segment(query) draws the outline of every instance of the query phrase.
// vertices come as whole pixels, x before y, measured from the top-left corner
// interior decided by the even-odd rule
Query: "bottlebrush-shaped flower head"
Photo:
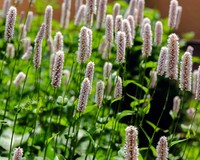
[[[49,5],[46,7],[44,19],[45,23],[45,28],[46,26],[45,31],[45,36],[47,39],[51,36],[52,24],[53,9],[52,6]]]
[[[19,147],[17,148],[15,148],[13,159],[14,160],[22,160],[23,153],[23,149]]]
[[[131,34],[133,39],[135,38],[135,21],[133,16],[131,15],[130,14],[127,18],[127,19],[129,22],[131,30]]]
[[[173,100],[173,111],[178,114],[180,108],[180,104],[181,100],[179,96],[175,96]]]
[[[169,13],[168,26],[171,28],[175,28],[176,27],[176,23],[177,21],[176,20],[177,16],[178,2],[177,0],[171,0],[170,3]]]
[[[88,48],[88,52],[86,56],[86,58],[90,58],[92,53],[92,38],[93,40],[92,34],[92,30],[88,28],[88,43],[89,41]]]
[[[31,46],[29,46],[29,47],[22,57],[23,60],[29,60],[30,58],[30,56],[32,52],[33,47]]]
[[[98,29],[103,27],[103,24],[105,17],[107,5],[107,0],[99,0],[99,6],[97,15],[96,28]]]
[[[75,4],[75,8],[76,14],[80,8],[81,4],[82,6],[83,0],[76,0]]]
[[[197,88],[197,80],[198,74],[198,70],[194,70],[192,76],[192,92],[194,96],[195,96]]]
[[[87,65],[85,73],[85,78],[88,78],[90,81],[90,91],[91,93],[92,85],[93,78],[94,72],[94,66],[95,66],[94,62],[89,62]]]
[[[122,81],[121,77],[117,76],[115,80],[115,84],[114,93],[114,98],[121,98],[122,96],[122,89],[123,91],[122,85]]]
[[[77,61],[80,63],[85,63],[87,57],[89,44],[89,39],[88,30],[87,28],[83,26],[80,31],[79,36],[79,44],[77,57]]]
[[[108,62],[105,62],[103,69],[103,75],[104,79],[109,78],[109,77],[111,73],[112,67],[112,63]]]
[[[168,158],[168,145],[167,138],[165,136],[161,136],[163,137],[160,137],[158,144],[156,148],[157,153],[157,157],[156,160],[167,160]]]
[[[64,0],[62,4],[61,19],[60,24],[61,22],[61,28],[67,28],[68,26],[69,21],[71,12],[71,0]]]
[[[152,36],[151,25],[147,23],[148,24],[145,24],[144,28],[143,39],[142,54],[143,59],[144,57],[148,57],[151,56],[152,48]]]
[[[197,80],[196,84],[197,82],[196,87],[196,94],[195,98],[196,100],[200,100],[200,66],[199,66],[197,74]]]
[[[85,78],[82,83],[79,97],[77,110],[80,112],[84,112],[85,109],[87,105],[88,97],[90,90],[90,80],[87,78]]]
[[[38,31],[37,35],[35,39],[35,43],[41,43],[44,37],[45,33],[45,24],[43,23],[40,28],[39,33]]]
[[[182,13],[182,7],[180,6],[178,6],[177,11],[176,24],[175,29],[178,29],[180,24]]]
[[[123,31],[123,20],[122,15],[117,15],[115,21],[115,33],[117,33],[119,31]]]
[[[16,19],[17,13],[17,9],[15,7],[11,6],[8,11],[6,19],[6,25],[5,29],[4,38],[6,41],[10,41],[13,37],[14,33],[14,27]]]
[[[126,138],[125,153],[125,159],[128,160],[138,160],[139,151],[137,143],[138,132],[136,127],[132,126],[128,126],[125,131],[126,131]]]
[[[124,19],[123,22],[123,31],[125,32],[126,38],[126,47],[131,47],[133,44],[133,40],[131,32],[131,28],[128,20],[126,19]]]
[[[190,91],[191,91],[191,84],[192,68],[192,58],[191,53],[187,52],[185,52],[182,58],[180,70],[180,82],[179,86],[181,90]]]
[[[85,15],[86,5],[82,4],[84,5],[81,5],[76,14],[75,20],[74,23],[75,25],[80,26],[81,23],[83,19],[83,15]]]
[[[27,27],[23,24],[20,24],[19,29],[19,39],[23,39],[22,40],[25,38],[26,38],[27,33],[26,28]]]
[[[150,88],[155,88],[155,87],[157,83],[157,72],[155,71],[150,71]]]
[[[28,31],[29,31],[31,27],[31,23],[33,18],[33,12],[31,11],[29,11],[27,17],[25,24],[27,32]]]
[[[156,45],[160,45],[162,42],[163,28],[162,22],[161,21],[157,21],[155,26],[155,30],[154,43]]]
[[[10,0],[4,0],[2,11],[2,17],[5,18],[9,9],[10,5]]]
[[[11,58],[13,58],[15,55],[15,48],[13,44],[9,43],[7,44],[6,53],[6,57]]]
[[[193,55],[194,48],[193,47],[189,45],[190,46],[188,46],[186,51],[192,54],[190,55]]]
[[[138,0],[131,0],[129,4],[129,8],[128,11],[129,11],[128,15],[130,15],[134,17],[135,15],[136,1]]]
[[[179,40],[178,36],[174,33],[172,34],[170,34],[168,40],[168,52],[166,66],[166,77],[169,77],[167,78],[177,80],[178,78],[178,66],[179,50],[179,44],[178,40]]]
[[[45,24],[41,24],[43,25],[41,26],[39,31],[35,39],[35,43],[34,54],[33,61],[35,69],[38,69],[39,68],[41,64],[42,54],[42,41],[44,37],[45,29]]]
[[[64,83],[66,86],[69,82],[70,76],[70,71],[66,69],[67,70],[63,70],[63,74],[65,81],[64,79]]]
[[[106,33],[105,33],[107,41],[111,43],[112,43],[113,39],[113,16],[111,15],[107,15],[106,18]]]
[[[63,48],[63,36],[61,32],[57,32],[54,38],[54,52],[57,52],[61,50],[62,52]]]
[[[25,78],[27,76],[22,72],[20,72],[16,77],[14,81],[12,82],[14,83],[17,88]]]
[[[146,17],[146,18],[143,19],[140,31],[140,35],[143,39],[144,27],[147,23],[150,24],[151,24],[151,23],[150,19]]]
[[[95,102],[99,108],[103,105],[102,104],[104,93],[104,87],[105,89],[104,83],[101,79],[100,81],[98,81],[96,85],[96,89]]]
[[[137,24],[140,26],[142,23],[144,15],[144,13],[145,1],[143,0],[139,0],[138,2],[137,15]]]
[[[126,43],[126,39],[125,32],[123,32],[119,31],[118,33],[117,31],[117,38],[116,36],[117,40],[116,38],[117,50],[117,54],[116,59],[118,63],[124,63],[125,61],[125,53]]]
[[[113,9],[113,23],[114,21],[113,25],[113,29],[115,29],[115,22],[116,16],[120,14],[120,4],[119,3],[115,3]]]
[[[53,66],[52,81],[51,83],[54,88],[60,87],[62,75],[63,68],[64,58],[64,52],[62,51],[58,51],[57,53],[56,51],[54,66]]]
[[[166,70],[166,60],[168,53],[168,48],[166,47],[162,47],[160,53],[158,61],[157,70],[157,74],[161,76],[163,76],[165,74]]]

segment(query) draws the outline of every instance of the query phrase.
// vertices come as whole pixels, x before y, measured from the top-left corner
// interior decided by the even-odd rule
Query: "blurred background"
[[[194,38],[192,40],[193,43],[199,43],[200,37],[200,25],[199,20],[200,10],[199,5],[200,7],[200,1],[196,0],[179,0],[179,5],[183,7],[183,11],[180,25],[178,30],[176,31],[181,37],[182,33],[190,32],[194,32],[195,34]],[[159,10],[161,14],[161,17],[164,18],[168,16],[168,12],[169,8],[170,0],[158,1],[160,0],[150,0],[146,1],[146,6],[152,8]],[[44,3],[48,4],[49,2],[54,3],[55,3],[57,7],[54,10],[54,19],[60,20],[61,10],[60,8],[63,1],[64,0],[46,0],[41,2]],[[18,5],[18,12],[19,14],[22,10],[25,11],[26,11],[28,7],[28,0],[24,0],[24,1],[22,4]],[[75,17],[74,16],[75,0],[72,0],[72,9],[71,18]],[[0,8],[2,8],[3,2],[3,0],[0,0]],[[108,0],[109,3],[113,3],[116,1],[114,0]],[[45,8],[41,8],[41,11],[45,10]],[[130,0],[126,0],[127,2]],[[82,0],[84,1],[86,0]]]

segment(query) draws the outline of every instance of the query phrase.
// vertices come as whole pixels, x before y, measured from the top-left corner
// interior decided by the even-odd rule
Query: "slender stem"
[[[172,141],[174,137],[178,124],[180,118],[180,115],[181,113],[180,112],[178,114],[177,120],[175,124],[175,126],[174,129],[172,128],[173,131],[172,133],[172,137],[169,144],[171,144]],[[184,97],[185,97],[185,92],[183,92],[183,95],[181,100],[181,107],[180,107],[180,111],[183,109],[184,103],[183,101],[184,101]],[[173,126],[172,127],[173,127]]]
[[[17,120],[18,114],[19,113],[21,109],[20,108],[22,97],[23,93],[27,78],[29,69],[30,69],[30,65],[29,65],[27,70],[25,79],[23,85],[22,90],[20,96],[20,97],[17,109],[17,113],[15,115],[14,124],[12,133],[11,138],[10,147],[9,156],[9,160],[11,158],[11,154],[13,139],[15,131],[16,124]]]
[[[78,119],[76,121],[76,129],[77,127],[76,132],[74,139],[75,137],[74,144],[71,156],[73,157],[70,159],[74,159],[75,154],[74,156],[75,152],[75,151],[77,144],[78,135],[80,124],[79,122],[78,124],[79,120],[78,122],[79,118],[80,120],[81,114],[79,111]]]
[[[11,160],[11,157],[12,145],[14,135],[16,123],[18,115],[18,113],[16,113],[15,116],[14,120],[14,124],[11,137],[10,147],[9,154],[9,158],[7,159]]]
[[[95,116],[95,124],[94,128],[96,128],[97,121],[100,113],[101,108],[98,108],[97,112]],[[90,149],[91,142],[91,138],[89,141],[88,150]],[[87,160],[88,154],[87,152],[85,159],[86,160]],[[93,136],[93,135],[94,134],[90,135]]]
[[[43,159],[45,160],[46,159],[46,155],[47,149],[49,144],[46,139],[47,138],[47,134],[50,133],[51,133],[51,126],[53,114],[53,108],[52,108],[55,101],[56,92],[56,88],[54,88],[53,91],[53,100],[50,106],[50,112],[51,110],[50,115],[50,120],[47,131],[45,131],[44,140],[46,141],[45,146]]]
[[[155,134],[160,122],[165,110],[166,110],[166,108],[169,96],[170,90],[170,85],[169,83],[167,94],[165,101],[165,103],[159,118],[157,122],[156,126],[153,133],[149,143],[145,158],[145,160],[147,160],[148,154],[153,141]]]
[[[199,100],[195,107],[196,109],[195,114],[194,114],[190,125],[189,132],[191,132],[194,122],[195,119],[198,111]],[[188,146],[189,140],[189,138],[188,138],[185,144],[183,153],[181,157],[182,160],[183,158],[185,153]]]

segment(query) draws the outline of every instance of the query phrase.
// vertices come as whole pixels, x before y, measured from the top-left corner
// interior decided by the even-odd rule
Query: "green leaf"
[[[177,113],[172,110],[171,109],[169,113],[173,120],[176,119],[177,115]]]
[[[106,117],[100,117],[97,119],[97,123],[101,124],[105,124],[108,123],[108,118]]]
[[[150,99],[143,99],[139,100],[131,102],[130,106],[133,108],[141,104],[145,103],[149,103],[150,101]]]
[[[96,109],[97,109],[96,104],[94,105],[87,106],[85,110],[82,114],[84,115]]]
[[[184,39],[184,40],[189,41],[193,38],[194,38],[195,34],[194,32],[189,32],[185,33],[182,35]]]
[[[118,121],[124,117],[133,115],[135,112],[136,111],[126,110],[117,114],[116,119]]]
[[[151,106],[150,100],[148,104],[148,105],[144,107],[143,112],[146,114],[148,114],[150,110]]]
[[[146,93],[148,93],[148,88],[145,87],[134,80],[127,80],[123,83],[125,88],[128,84],[132,83],[139,87],[140,88]]]
[[[139,100],[135,97],[130,95],[131,94],[126,94],[127,96],[136,101],[137,101]]]
[[[151,122],[149,121],[145,121],[155,130],[156,130],[157,133],[160,129],[160,128]]]
[[[183,142],[189,140],[187,139],[183,139],[181,140],[174,141],[168,146],[171,147],[175,145]]]
[[[155,147],[151,145],[151,147],[150,148],[154,156],[156,156],[156,152],[157,154]]]
[[[121,97],[117,98],[111,101],[111,104],[122,99],[124,97]]]
[[[157,65],[156,62],[150,61],[145,63],[145,64],[143,64],[143,68],[156,68]],[[144,66],[144,65],[146,65]]]
[[[57,136],[60,132],[53,134],[52,137],[51,137],[47,140],[47,144],[49,144],[52,139]]]

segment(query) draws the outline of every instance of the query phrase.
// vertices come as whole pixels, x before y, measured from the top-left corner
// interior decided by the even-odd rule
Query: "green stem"
[[[50,106],[50,121],[48,127],[49,128],[45,131],[44,140],[46,141],[45,144],[44,154],[43,159],[45,160],[46,158],[47,149],[49,144],[47,141],[47,134],[50,133],[51,133],[51,126],[53,114],[53,108],[52,108],[55,101],[56,92],[56,88],[54,88],[53,91],[53,100]]]
[[[191,132],[194,122],[195,119],[198,111],[199,100],[195,107],[196,109],[195,113],[192,119],[192,121],[190,125],[189,132]],[[183,158],[185,153],[188,146],[189,140],[189,138],[188,138],[185,144],[183,153],[181,157],[182,160]]]
[[[81,114],[79,111],[79,115],[77,120],[76,121],[76,129],[77,127],[76,132],[74,139],[75,137],[74,144],[71,156],[72,156],[71,159],[73,160],[75,155],[75,150],[77,146],[78,133],[79,131],[80,123],[78,123],[79,118],[80,120]]]
[[[172,141],[174,137],[177,128],[178,126],[178,122],[179,122],[180,116],[182,114],[180,112],[178,114],[177,120],[175,124],[175,126],[174,129],[172,128],[173,131],[172,133],[172,137],[169,144],[171,144]],[[184,97],[185,97],[185,92],[183,92],[183,95],[181,100],[181,107],[180,107],[180,111],[182,111],[184,105],[183,101],[184,101]],[[173,127],[173,126],[172,127]]]
[[[160,122],[165,110],[166,110],[166,108],[169,96],[170,90],[170,83],[169,85],[166,98],[165,101],[165,103],[159,118],[157,122],[156,126],[153,133],[149,143],[145,158],[145,160],[147,160],[148,154],[153,141],[155,134]]]

